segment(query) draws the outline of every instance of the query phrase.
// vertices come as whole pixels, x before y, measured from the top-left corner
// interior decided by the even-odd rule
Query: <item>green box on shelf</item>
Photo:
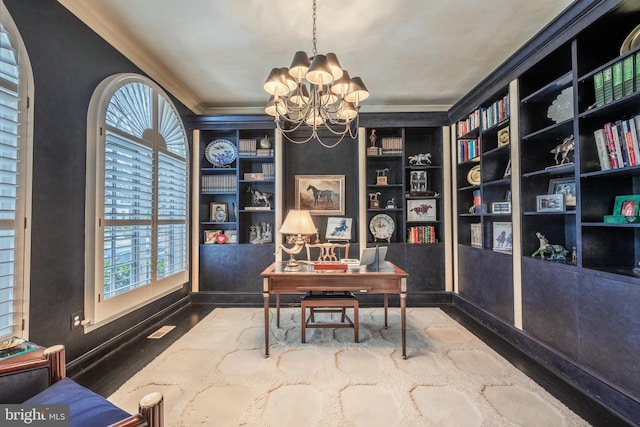
[[[632,216],[612,215],[608,215],[604,216],[604,223],[609,224],[619,224],[636,223],[640,223],[640,216]]]
[[[621,196],[616,196],[614,205],[613,214],[604,216],[604,222],[611,224],[640,223],[640,195],[619,195]]]

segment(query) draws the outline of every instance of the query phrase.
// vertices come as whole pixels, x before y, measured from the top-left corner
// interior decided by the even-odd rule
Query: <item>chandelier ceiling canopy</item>
[[[264,84],[265,91],[271,95],[264,112],[273,116],[277,127],[288,140],[295,143],[305,143],[315,138],[325,147],[332,148],[339,144],[346,135],[356,139],[358,131],[358,123],[360,104],[370,95],[361,77],[350,77],[349,73],[341,67],[335,53],[317,54],[316,23],[316,0],[313,0],[313,55],[310,59],[305,51],[296,52],[290,67],[272,68]],[[340,138],[334,143],[324,143],[318,134],[319,128],[325,128]],[[305,126],[311,129],[311,135],[298,140],[294,139],[291,133]]]

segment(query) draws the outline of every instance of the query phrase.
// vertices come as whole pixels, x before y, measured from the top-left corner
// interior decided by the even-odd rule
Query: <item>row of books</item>
[[[596,105],[598,107],[640,91],[640,52],[624,58],[605,68],[601,71],[594,74],[594,85]]]
[[[201,178],[201,192],[235,192],[237,188],[237,180],[235,175],[203,175]]]
[[[408,228],[408,234],[407,243],[437,243],[437,239],[435,235],[435,226],[413,226]]]
[[[274,150],[269,148],[257,148],[257,139],[240,139],[238,142],[238,152],[239,156],[244,157],[252,157],[261,156],[269,157],[274,155]]]
[[[483,108],[481,112],[483,130],[490,128],[500,123],[509,118],[509,94],[507,93],[503,98],[495,102],[487,108]]]
[[[640,159],[639,135],[640,127],[640,114],[633,119],[621,120],[614,122],[606,123],[603,128],[595,130],[594,134],[597,152],[601,170],[607,170],[639,165]]]
[[[460,140],[458,143],[458,163],[463,163],[480,155],[480,139],[470,139],[468,140]]]
[[[401,137],[383,137],[381,140],[381,154],[403,154],[403,142]]]
[[[262,163],[262,171],[265,180],[274,180],[275,178],[275,164],[273,163]]]
[[[457,126],[457,135],[462,136],[479,127],[480,125],[480,109],[476,109],[464,120],[458,121]]]

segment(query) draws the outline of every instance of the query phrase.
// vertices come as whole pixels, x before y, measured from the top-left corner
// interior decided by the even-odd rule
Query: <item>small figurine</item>
[[[554,154],[554,159],[557,167],[558,166],[571,163],[568,158],[569,153],[575,149],[575,142],[574,135],[572,134],[551,150],[550,153]]]
[[[394,209],[396,206],[395,202],[395,198],[393,197],[387,201],[386,208],[389,209]]]
[[[371,147],[375,147],[376,145],[377,138],[376,131],[375,129],[372,129],[369,138],[371,145]]]
[[[571,264],[577,265],[577,249],[574,245],[572,248]]]
[[[409,165],[420,165],[431,164],[431,153],[420,153],[418,154],[409,156],[408,158],[409,162]],[[425,162],[427,163],[422,163]]]
[[[266,192],[262,192],[253,188],[253,187],[249,186],[247,192],[251,193],[252,197],[252,205],[255,207],[262,206],[263,202],[265,207],[271,207],[270,200],[272,196],[272,193]]]
[[[378,199],[381,194],[380,192],[376,192],[374,193],[369,193],[369,207],[372,209],[376,209],[380,207]]]
[[[376,185],[387,185],[388,183],[388,178],[389,168],[385,168],[381,169],[375,170],[376,176]]]
[[[534,257],[539,254],[541,259],[545,259],[545,254],[549,255],[549,260],[565,261],[567,255],[569,251],[565,249],[562,245],[553,245],[549,243],[546,237],[539,232],[536,232],[536,237],[538,237],[540,243],[540,247],[530,256]]]

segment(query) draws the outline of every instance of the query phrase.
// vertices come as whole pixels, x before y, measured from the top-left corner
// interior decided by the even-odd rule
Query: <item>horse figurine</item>
[[[549,243],[546,237],[539,232],[536,232],[536,236],[539,240],[541,246],[530,256],[535,257],[536,255],[540,255],[541,259],[545,259],[545,254],[549,254],[549,260],[566,260],[566,255],[568,254],[568,250],[561,245],[553,245]]]
[[[312,185],[309,185],[306,190],[309,191],[310,189],[313,193],[314,202],[314,206],[318,206],[323,198],[327,200],[326,201],[328,206],[333,206],[333,201],[334,191],[330,190],[321,190]]]
[[[375,170],[377,178],[378,177],[383,177],[388,175],[389,169],[390,168],[385,168],[383,169],[379,169]]]
[[[408,156],[409,164],[410,165],[424,165],[426,164],[422,162],[425,162],[430,165],[432,163],[431,160],[431,153],[419,153],[419,154]]]
[[[565,162],[569,163],[567,159],[569,153],[575,149],[575,140],[573,135],[566,138],[559,144],[550,151],[550,153],[554,154],[554,159],[557,166],[565,164]]]
[[[266,192],[262,192],[253,188],[253,187],[249,186],[247,192],[251,193],[252,197],[252,202],[253,206],[260,206],[263,202],[266,207],[271,207],[270,197],[271,198],[273,193]]]

